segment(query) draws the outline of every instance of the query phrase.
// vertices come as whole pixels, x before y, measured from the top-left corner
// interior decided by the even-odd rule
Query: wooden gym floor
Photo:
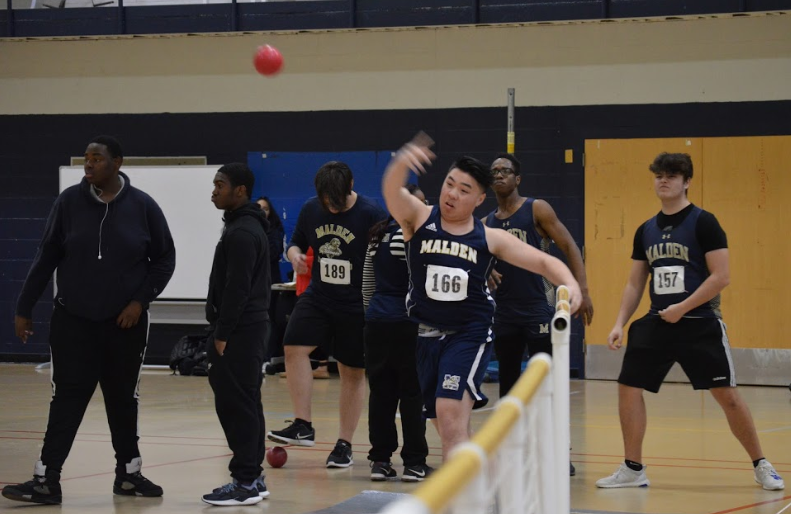
[[[417,486],[398,481],[372,482],[368,479],[366,410],[353,440],[355,465],[347,470],[326,470],[323,464],[337,437],[337,413],[338,377],[315,381],[313,409],[318,442],[314,448],[288,448],[288,462],[282,469],[265,468],[271,496],[256,506],[232,508],[212,507],[202,503],[199,496],[228,481],[227,464],[230,456],[213,407],[213,397],[206,378],[174,376],[165,371],[146,371],[142,377],[140,429],[144,474],[166,490],[163,499],[117,497],[112,494],[114,460],[100,390],[91,402],[62,476],[64,499],[62,507],[34,507],[69,514],[113,513],[118,514],[176,514],[209,511],[282,514],[300,514],[319,510],[340,511],[331,507],[354,497],[362,498],[348,514],[374,513],[377,509],[365,503],[364,490],[407,494]],[[644,452],[652,487],[639,489],[599,490],[593,485],[597,479],[612,473],[623,457],[617,410],[617,385],[612,381],[571,381],[571,414],[572,456],[578,475],[570,480],[572,512],[643,513],[662,514],[791,513],[791,394],[786,387],[740,387],[752,410],[766,455],[790,485],[785,491],[766,492],[753,482],[751,466],[745,453],[731,435],[721,411],[708,393],[695,392],[684,384],[665,384],[658,396],[647,394],[649,425]],[[30,479],[46,425],[50,390],[49,372],[28,364],[0,364],[0,486]],[[285,379],[270,375],[262,388],[268,429],[280,429],[292,415]],[[440,446],[435,430],[429,424],[430,465],[440,465]],[[13,502],[0,497],[0,512],[21,512],[32,504]],[[485,384],[484,391],[494,400],[497,394],[496,384]],[[474,424],[480,424],[489,411],[474,414]],[[400,476],[402,463],[396,454],[393,459]]]

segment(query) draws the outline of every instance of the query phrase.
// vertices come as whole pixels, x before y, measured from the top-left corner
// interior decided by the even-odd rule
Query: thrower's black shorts
[[[725,324],[719,318],[683,318],[675,324],[665,322],[657,315],[650,314],[633,322],[629,329],[626,350],[618,382],[631,387],[641,388],[654,393],[658,392],[665,377],[674,363],[678,362],[696,390],[737,385]]]

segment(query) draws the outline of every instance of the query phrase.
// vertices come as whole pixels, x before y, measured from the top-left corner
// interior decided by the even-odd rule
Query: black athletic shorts
[[[363,332],[365,319],[362,307],[359,314],[351,314],[344,312],[340,312],[309,297],[303,295],[299,297],[289,319],[283,340],[284,346],[313,346],[320,347],[325,353],[346,366],[357,368],[365,368],[364,353],[364,341]]]
[[[665,377],[674,363],[678,362],[696,390],[720,387],[736,386],[735,374],[725,324],[719,318],[683,318],[675,324],[665,322],[657,315],[650,314],[633,322],[629,329],[626,350],[618,382],[631,387],[641,388],[654,393],[658,392]]]

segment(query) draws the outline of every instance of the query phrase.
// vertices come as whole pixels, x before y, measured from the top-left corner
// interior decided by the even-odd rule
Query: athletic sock
[[[754,468],[757,467],[762,460],[766,460],[764,459],[766,458],[762,457],[758,459],[753,461],[753,464]]]
[[[634,471],[642,471],[643,467],[642,463],[635,462],[628,459],[624,461],[628,468]]]

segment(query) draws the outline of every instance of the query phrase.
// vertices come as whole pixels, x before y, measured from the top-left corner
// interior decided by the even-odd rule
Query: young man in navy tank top
[[[654,174],[654,187],[662,207],[660,212],[637,229],[633,243],[632,266],[615,324],[608,338],[609,349],[618,350],[623,344],[623,328],[638,307],[648,279],[651,302],[649,313],[631,324],[628,335],[629,341],[619,377],[619,409],[626,458],[613,475],[599,480],[596,485],[602,488],[645,487],[649,485],[642,459],[642,443],[648,420],[642,390],[657,393],[665,377],[675,362],[679,363],[695,389],[708,389],[724,411],[732,432],[745,449],[754,465],[754,481],[767,490],[784,489],[783,480],[764,456],[749,408],[738,393],[728,339],[720,310],[720,293],[729,283],[729,255],[725,233],[714,216],[691,203],[686,195],[694,172],[690,155],[661,153],[649,168]]]
[[[582,302],[580,288],[570,271],[561,261],[526,244],[502,230],[489,228],[473,216],[474,209],[482,203],[492,179],[488,167],[473,158],[463,157],[454,162],[444,180],[438,206],[427,206],[409,193],[405,187],[410,170],[422,174],[435,157],[429,147],[434,143],[424,134],[420,134],[398,152],[390,162],[383,178],[383,195],[391,214],[401,226],[407,247],[407,261],[410,273],[407,307],[410,318],[420,324],[417,360],[427,417],[436,418],[443,449],[443,459],[447,459],[452,448],[470,438],[470,420],[472,408],[486,405],[487,399],[479,387],[492,350],[494,303],[487,286],[487,279],[497,258],[545,276],[554,283],[567,285],[571,293],[571,310],[575,313]]]
[[[554,314],[554,288],[545,278],[503,262],[498,262],[493,273],[496,305],[494,330],[496,337],[494,346],[500,365],[500,397],[505,396],[521,374],[521,362],[526,346],[530,355],[540,352],[552,353],[549,325]],[[553,241],[567,258],[568,265],[581,287],[583,298],[577,316],[582,315],[584,325],[590,324],[593,316],[593,303],[588,293],[586,274],[580,250],[566,227],[558,218],[550,204],[543,200],[525,197],[519,194],[518,188],[521,183],[521,165],[513,154],[502,153],[497,156],[490,167],[493,179],[492,188],[496,195],[498,207],[484,218],[484,223],[489,227],[502,229],[541,251],[548,252]]]
[[[552,355],[550,324],[555,311],[554,287],[543,277],[504,262],[498,262],[489,285],[494,287],[496,306],[494,328],[494,349],[499,365],[499,387],[500,397],[504,397],[515,384],[522,372],[522,361],[526,348],[530,356],[543,352]],[[498,205],[497,209],[485,217],[483,221],[489,227],[502,229],[534,247],[548,253],[553,241],[565,255],[570,269],[580,285],[582,293],[582,303],[576,316],[582,315],[583,323],[589,325],[593,316],[593,306],[588,290],[585,269],[580,250],[567,229],[548,202],[538,199],[522,197],[517,189],[521,182],[521,165],[514,155],[507,153],[498,154],[490,167],[493,179],[492,188],[495,192]],[[575,469],[571,464],[570,475],[575,475]]]

